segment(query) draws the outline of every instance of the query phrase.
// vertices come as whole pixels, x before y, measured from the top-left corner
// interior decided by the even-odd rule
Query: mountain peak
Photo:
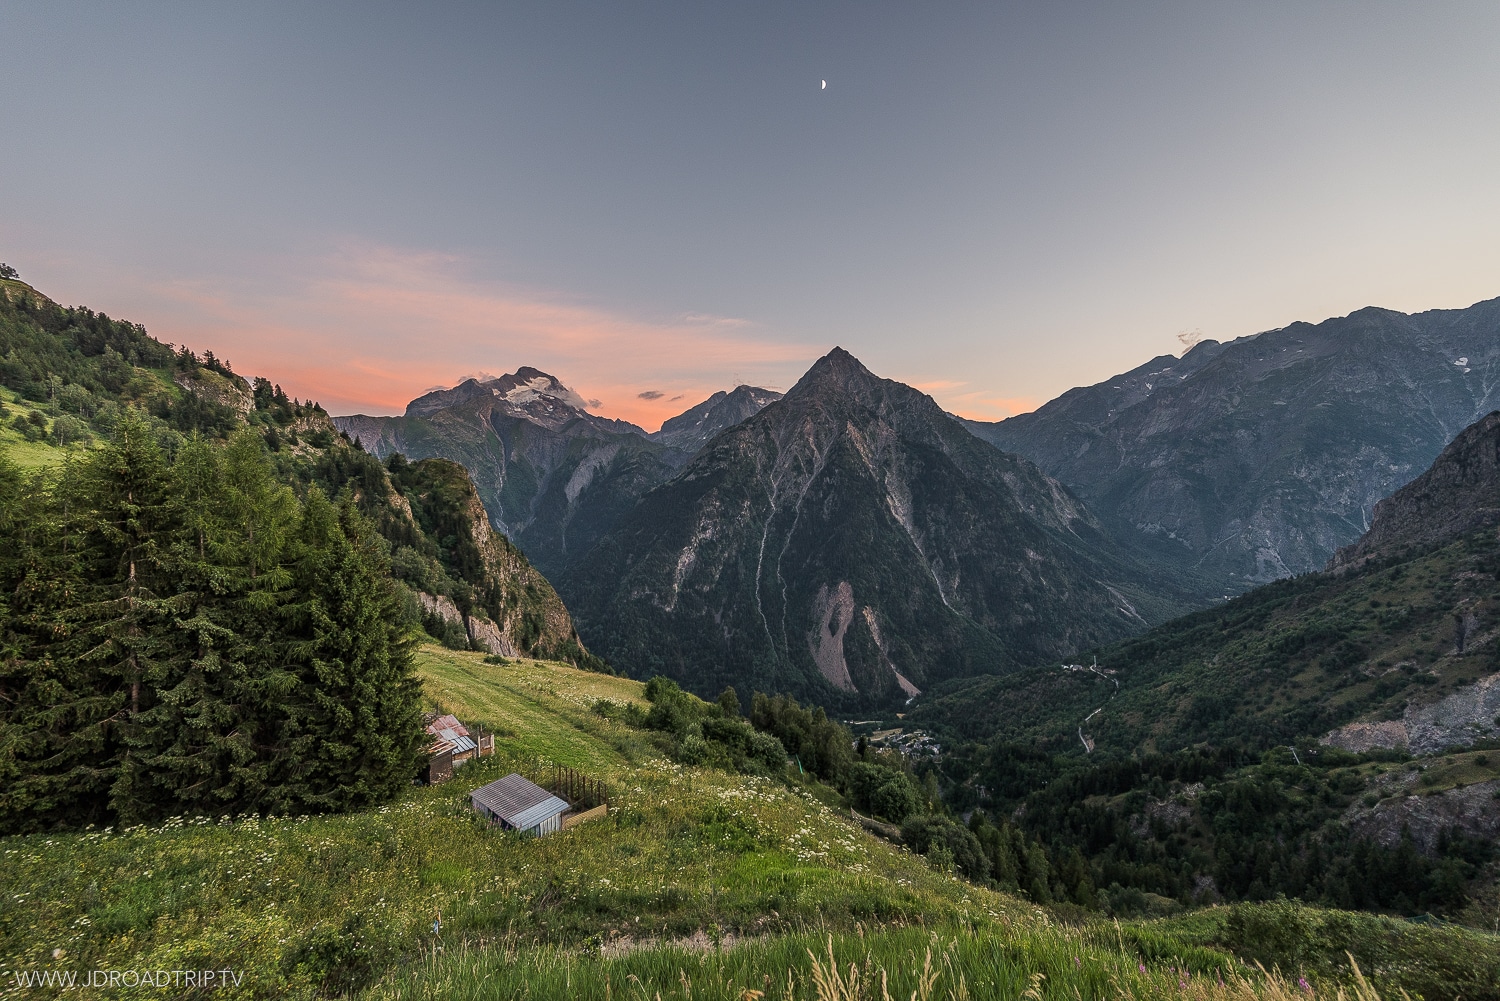
[[[530,366],[522,366],[512,373],[496,377],[469,377],[450,389],[433,390],[408,404],[406,416],[427,416],[442,410],[479,400],[499,398],[507,408],[517,410],[522,415],[551,424],[587,415],[588,402],[552,375]]]
[[[811,366],[788,394],[792,396],[812,391],[823,391],[831,388],[849,392],[867,391],[885,381],[876,376],[853,355],[841,347],[835,347]]]
[[[647,436],[652,439],[677,448],[696,451],[721,431],[742,422],[757,413],[766,406],[782,398],[782,394],[773,391],[741,384],[729,392],[719,391],[706,400],[681,414],[666,421],[658,431]]]

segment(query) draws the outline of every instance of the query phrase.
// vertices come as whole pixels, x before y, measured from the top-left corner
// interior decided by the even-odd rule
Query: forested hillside
[[[1376,507],[1375,525],[1326,571],[1277,582],[1066,663],[952,685],[913,706],[909,720],[937,732],[948,746],[939,768],[950,807],[1011,820],[1047,843],[1052,858],[1076,857],[1088,880],[1063,881],[1073,902],[1119,913],[1285,895],[1340,907],[1440,914],[1487,926],[1500,912],[1500,864],[1494,852],[1500,824],[1500,629],[1500,548],[1494,499],[1500,478],[1500,417],[1489,415],[1462,432],[1421,476]]]
[[[267,379],[244,380],[223,360],[156,342],[141,327],[86,310],[61,307],[17,280],[0,282],[0,379],[6,397],[0,460],[0,831],[148,820],[173,815],[346,811],[386,800],[409,781],[422,738],[409,653],[412,632],[425,626],[451,645],[510,654],[544,654],[598,669],[605,666],[581,646],[567,612],[546,580],[488,524],[464,470],[446,463],[382,463],[336,432],[320,406],[291,399]]]
[[[1101,752],[1173,751],[1196,743],[1253,748],[1317,737],[1357,720],[1375,723],[1424,718],[1435,705],[1483,704],[1500,662],[1500,542],[1496,498],[1500,483],[1500,415],[1491,414],[1461,432],[1423,474],[1377,507],[1375,523],[1358,544],[1341,553],[1329,570],[1267,585],[1214,609],[1185,616],[1143,634],[1085,654],[1086,667],[1055,664],[1012,675],[951,686],[914,708],[917,718],[952,728],[967,737],[1030,741],[1053,750],[1083,745],[1086,737]],[[1402,732],[1399,743],[1423,752],[1500,734],[1496,713],[1455,712],[1447,731],[1427,720],[1425,736]]]

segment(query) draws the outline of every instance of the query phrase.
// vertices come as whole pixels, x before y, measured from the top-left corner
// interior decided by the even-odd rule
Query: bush
[[[884,765],[860,761],[852,766],[849,773],[848,794],[855,808],[899,824],[921,809],[921,794],[908,774]]]
[[[978,840],[972,832],[948,818],[936,816],[916,816],[908,818],[901,828],[903,840],[918,854],[928,855],[939,848],[938,863],[944,865],[950,857],[954,866],[969,879],[978,881],[989,879],[990,865]]]
[[[643,712],[634,703],[622,707],[604,699],[594,705],[594,712],[609,718],[618,718],[631,725],[667,734],[672,737],[670,754],[683,764],[712,766],[734,771],[777,775],[785,766],[786,752],[775,736],[757,732],[749,723],[730,713],[727,698],[721,696],[720,703],[708,703],[682,690],[676,681],[658,675],[647,682],[644,693],[652,708]]]

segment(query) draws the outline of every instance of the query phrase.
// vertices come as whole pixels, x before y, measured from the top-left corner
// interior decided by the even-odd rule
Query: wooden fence
[[[550,786],[550,791],[569,802],[575,810],[589,810],[596,807],[611,805],[609,788],[600,780],[590,778],[571,768],[556,765]]]

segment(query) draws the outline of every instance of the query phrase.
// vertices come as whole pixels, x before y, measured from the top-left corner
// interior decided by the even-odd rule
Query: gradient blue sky
[[[397,413],[413,395],[467,373],[544,367],[615,415],[649,426],[737,380],[784,388],[834,343],[968,416],[999,418],[1180,347],[1179,335],[1227,338],[1375,304],[1410,310],[1465,305],[1500,293],[1500,6],[1493,3],[569,4],[0,4],[0,256],[52,297],[140,321],[161,338],[209,349],[337,412]]]

